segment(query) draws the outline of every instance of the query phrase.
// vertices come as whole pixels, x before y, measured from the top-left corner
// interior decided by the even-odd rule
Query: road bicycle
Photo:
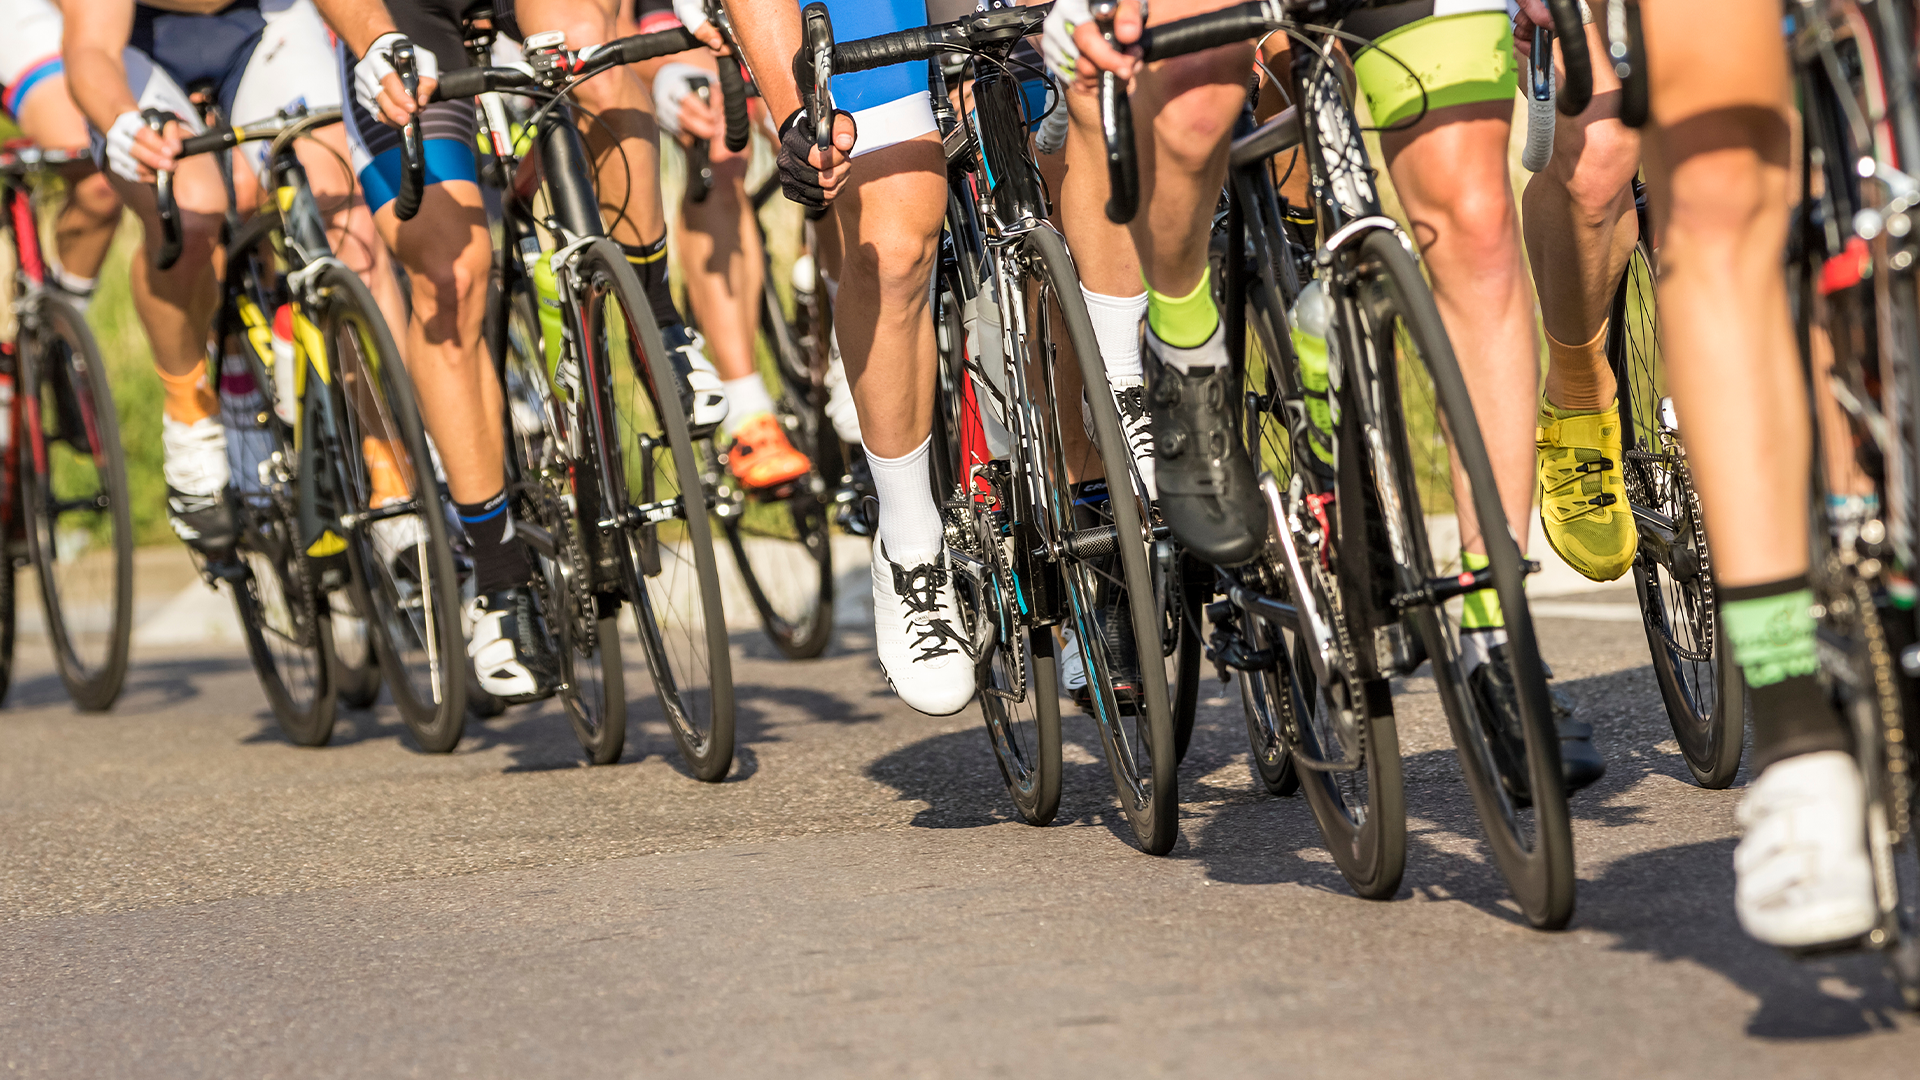
[[[91,163],[87,155],[14,142],[0,148],[0,194],[14,269],[8,289],[16,331],[0,350],[0,506],[0,668],[0,698],[10,685],[16,628],[15,567],[30,562],[40,583],[46,631],[63,684],[79,709],[94,711],[110,708],[124,687],[132,625],[133,536],[124,456],[107,368],[82,313],[48,286],[48,267],[41,243],[39,194],[50,172],[71,164]]]
[[[390,331],[365,283],[331,252],[324,217],[293,147],[306,133],[341,120],[339,109],[293,110],[245,127],[227,127],[209,106],[210,132],[183,140],[182,157],[217,153],[228,192],[225,273],[210,340],[234,473],[229,491],[241,525],[234,557],[202,562],[208,582],[224,582],[233,595],[251,659],[281,728],[298,745],[319,746],[329,741],[340,703],[371,706],[382,682],[421,750],[447,753],[457,744],[464,726],[466,676],[459,582],[448,537],[448,517],[410,379]],[[265,140],[270,203],[243,221],[234,209],[230,148]],[[164,238],[157,260],[163,270],[180,257],[181,233],[169,173],[155,184]]]
[[[1906,1006],[1920,1010],[1920,839],[1915,836],[1915,737],[1920,653],[1913,578],[1920,511],[1920,369],[1920,277],[1914,266],[1920,243],[1911,226],[1920,207],[1920,108],[1914,88],[1913,14],[1907,6],[1883,0],[1796,0],[1786,5],[1788,46],[1801,110],[1799,200],[1789,239],[1789,281],[1803,360],[1814,388],[1816,441],[1846,449],[1873,492],[1866,514],[1839,512],[1828,494],[1854,494],[1849,471],[1815,465],[1812,571],[1823,675],[1850,720],[1867,796],[1868,842],[1881,918],[1858,945],[1884,951]],[[1838,423],[1826,423],[1826,403],[1838,405]]]
[[[940,64],[929,64],[931,98],[947,151],[951,195],[933,297],[943,348],[933,430],[935,489],[947,522],[948,552],[977,664],[982,711],[1009,794],[1025,821],[1044,825],[1058,812],[1061,780],[1059,665],[1072,660],[1084,670],[1083,706],[1098,727],[1122,812],[1143,850],[1164,855],[1177,839],[1176,727],[1166,641],[1180,636],[1166,573],[1156,574],[1155,531],[1112,397],[1070,255],[1053,225],[1027,133],[1034,121],[1009,58],[1020,40],[1038,31],[1050,5],[982,11],[969,18],[835,45],[824,4],[803,9],[803,51],[796,65],[811,115],[831,115],[831,76],[961,52],[973,57],[970,109],[964,119],[955,112]],[[1070,459],[1063,425],[1081,423],[1082,404],[1091,420],[1089,457]],[[1108,479],[1109,497],[1092,502],[1075,489],[1096,468]],[[1091,391],[1076,402],[1060,381],[1070,365]],[[1052,630],[1072,630],[1075,654],[1063,655]]]
[[[1146,60],[1163,59],[1281,32],[1293,39],[1287,87],[1296,106],[1234,139],[1218,252],[1227,343],[1246,391],[1241,435],[1258,461],[1270,528],[1264,555],[1245,567],[1219,571],[1208,589],[1225,597],[1206,607],[1210,653],[1221,673],[1240,670],[1256,773],[1271,792],[1302,788],[1336,865],[1359,896],[1390,899],[1403,877],[1406,841],[1403,783],[1390,681],[1425,666],[1448,721],[1468,785],[1498,866],[1524,915],[1537,927],[1564,927],[1575,903],[1572,843],[1556,730],[1524,592],[1527,565],[1507,525],[1471,400],[1410,242],[1381,210],[1367,153],[1331,48],[1348,34],[1291,19],[1296,4],[1275,1],[1231,8],[1152,28],[1140,41]],[[1513,731],[1481,700],[1470,663],[1459,611],[1470,593],[1493,591],[1505,613],[1506,651],[1520,731]],[[1332,304],[1326,336],[1330,439],[1314,429],[1289,315],[1310,274]],[[1126,93],[1109,72],[1100,91],[1110,177],[1109,217],[1129,221],[1139,204]],[[1295,258],[1268,162],[1296,145],[1311,179],[1320,243],[1307,259]],[[1562,25],[1580,25],[1570,3],[1554,12]],[[1562,108],[1586,96],[1570,76]],[[1488,565],[1470,570],[1462,553],[1478,548]],[[1582,50],[1567,63],[1590,84]]]
[[[691,772],[701,780],[723,780],[733,761],[735,700],[700,456],[690,436],[678,384],[638,278],[621,250],[606,235],[588,156],[573,122],[570,87],[611,68],[693,48],[698,42],[684,30],[671,30],[568,52],[560,35],[535,35],[525,42],[530,68],[480,66],[443,73],[435,100],[478,97],[484,137],[505,178],[503,242],[495,251],[501,299],[489,313],[488,330],[506,399],[508,484],[519,529],[540,559],[538,586],[562,663],[560,697],[583,748],[595,764],[619,759],[629,717],[619,620],[622,607],[631,608],[640,647],[651,673],[658,707]],[[515,143],[502,90],[538,99],[525,152]],[[494,35],[489,11],[470,11],[463,33],[476,65],[486,65]],[[417,196],[420,174],[410,169],[401,194]]]

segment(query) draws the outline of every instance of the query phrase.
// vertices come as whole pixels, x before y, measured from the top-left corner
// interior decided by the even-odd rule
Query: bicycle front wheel
[[[1413,258],[1391,232],[1373,231],[1362,240],[1352,282],[1340,298],[1349,355],[1365,356],[1382,392],[1384,409],[1365,419],[1384,428],[1381,442],[1347,438],[1341,448],[1344,468],[1362,465],[1350,459],[1365,453],[1379,497],[1381,523],[1399,578],[1394,595],[1374,597],[1375,608],[1401,608],[1422,642],[1478,815],[1486,829],[1495,861],[1526,918],[1539,928],[1562,928],[1573,913],[1575,885],[1571,833],[1556,729],[1524,591],[1525,567],[1501,502],[1469,395],[1430,292]],[[1465,552],[1483,553],[1504,620],[1504,644],[1489,634],[1468,642],[1462,632],[1463,600],[1444,601],[1466,571]],[[1367,414],[1371,403],[1354,401]]]
[[[1613,302],[1607,342],[1610,363],[1615,371],[1623,424],[1623,473],[1628,498],[1643,533],[1633,573],[1657,683],[1683,759],[1700,786],[1717,789],[1730,786],[1738,770],[1744,739],[1745,686],[1738,667],[1727,656],[1717,614],[1717,601],[1701,511],[1666,390],[1666,377],[1659,347],[1653,253],[1644,240],[1635,248]]]
[[[323,267],[316,282],[317,302],[309,313],[325,347],[326,370],[310,367],[307,394],[313,398],[324,383],[328,406],[314,435],[328,448],[321,467],[332,468],[352,543],[346,545],[355,584],[354,607],[367,616],[392,700],[420,748],[429,752],[450,752],[462,736],[465,719],[465,638],[460,613],[460,585],[454,569],[442,496],[410,379],[383,318],[361,279],[337,263]]]
[[[690,770],[699,779],[718,782],[731,770],[734,742],[734,707],[729,648],[699,460],[689,435],[683,406],[658,329],[630,264],[610,241],[597,241],[584,250],[573,270],[585,317],[589,392],[596,394],[594,432],[604,496],[603,553],[619,570],[653,680],[657,711],[669,727]]]
[[[1108,482],[1108,498],[1095,507],[1078,507],[1069,477],[1085,474],[1064,460],[1060,424],[1080,422],[1078,402],[1058,400],[1049,377],[1044,388],[1052,421],[1050,445],[1044,452],[1046,510],[1055,530],[1067,538],[1060,563],[1068,619],[1085,664],[1089,711],[1098,725],[1120,805],[1142,849],[1156,855],[1169,852],[1178,836],[1178,755],[1169,690],[1166,640],[1170,621],[1152,572],[1143,503],[1137,495],[1132,456],[1111,394],[1073,264],[1061,237],[1049,228],[1030,231],[1025,242],[1037,288],[1030,302],[1031,348],[1049,359],[1057,342],[1071,343],[1086,390],[1084,399],[1093,419],[1092,444]]]
[[[63,299],[44,293],[33,301],[23,320],[19,392],[26,397],[22,488],[30,553],[40,584],[49,637],[62,679],[78,708],[90,711],[108,709],[120,693],[127,669],[132,617],[132,525],[125,467],[114,402],[98,348],[81,314]]]

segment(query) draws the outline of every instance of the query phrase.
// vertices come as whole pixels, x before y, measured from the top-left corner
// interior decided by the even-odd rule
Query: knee
[[[1245,99],[1244,86],[1195,81],[1167,99],[1156,112],[1153,122],[1153,136],[1159,151],[1184,170],[1197,171],[1205,168],[1224,143]]]
[[[404,261],[412,287],[415,310],[423,323],[444,328],[477,323],[483,311],[491,266],[491,250],[484,244],[469,244],[459,250],[449,250],[447,245],[425,244],[405,247]]]
[[[937,238],[894,233],[863,240],[856,251],[876,282],[882,309],[888,311],[918,310],[925,303],[928,286],[937,254]]]
[[[1576,213],[1592,221],[1611,220],[1623,193],[1628,189],[1640,164],[1640,137],[1617,121],[1592,123],[1584,129],[1581,139],[1564,161],[1556,163],[1555,172],[1564,185]]]
[[[111,184],[104,175],[98,172],[93,172],[70,185],[70,202],[77,210],[93,221],[103,223],[116,220],[121,210],[121,203]]]
[[[1755,241],[1777,244],[1782,238],[1787,212],[1786,176],[1784,170],[1768,167],[1750,152],[1726,150],[1694,156],[1673,172],[1667,233],[1680,242],[1712,246],[1736,246]]]
[[[1467,184],[1457,189],[1446,203],[1416,217],[1417,226],[1430,235],[1421,237],[1422,245],[1429,251],[1429,258],[1471,270],[1473,278],[1484,281],[1501,272],[1518,267],[1518,218],[1506,184]]]

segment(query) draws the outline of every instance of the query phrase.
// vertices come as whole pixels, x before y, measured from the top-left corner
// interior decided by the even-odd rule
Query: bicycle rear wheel
[[[1665,372],[1659,348],[1653,253],[1644,240],[1636,248],[1614,299],[1608,334],[1608,358],[1616,374],[1623,425],[1624,481],[1642,536],[1633,572],[1656,678],[1681,754],[1694,778],[1703,788],[1724,788],[1733,783],[1744,743],[1745,682],[1722,646],[1712,572],[1699,503],[1665,390]]]
[[[372,641],[370,624],[359,612],[352,589],[341,589],[328,594],[331,608],[332,663],[339,703],[353,709],[364,710],[372,708],[377,701],[383,681],[377,651]]]
[[[121,691],[127,669],[132,617],[132,528],[126,474],[115,405],[97,346],[81,314],[59,297],[44,292],[30,302],[23,318],[19,392],[26,396],[22,489],[30,554],[39,578],[49,638],[62,679],[78,708],[92,712],[109,708]]]
[[[1382,392],[1384,407],[1377,416],[1363,394],[1346,395],[1368,423],[1382,426],[1383,444],[1348,437],[1342,444],[1343,466],[1360,467],[1355,458],[1368,453],[1381,519],[1399,579],[1394,595],[1374,597],[1375,610],[1401,608],[1421,639],[1479,817],[1488,833],[1492,854],[1523,914],[1538,928],[1562,928],[1572,915],[1575,889],[1572,842],[1557,736],[1524,590],[1525,567],[1502,506],[1468,392],[1430,292],[1413,258],[1391,232],[1373,231],[1362,240],[1352,282],[1337,298],[1349,356],[1364,356]],[[1475,665],[1464,651],[1458,603],[1440,603],[1466,570],[1460,552],[1482,548],[1505,622],[1505,645],[1491,648],[1496,660]],[[1477,668],[1484,687],[1503,650],[1520,731],[1512,731],[1473,686]]]
[[[228,577],[251,661],[279,725],[294,744],[319,747],[329,741],[336,717],[337,700],[330,662],[332,650],[330,605],[317,592],[295,545],[291,519],[270,501],[250,500],[240,509],[239,571]]]
[[[599,372],[588,371],[588,387],[602,391],[590,431],[596,441],[606,512],[603,554],[617,565],[653,679],[657,709],[669,727],[691,772],[699,779],[718,782],[731,770],[734,742],[734,705],[728,640],[719,587],[699,460],[689,436],[683,407],[658,330],[631,266],[610,241],[597,241],[582,252],[574,271],[585,314],[585,338]]]
[[[297,329],[310,313],[318,344],[325,349],[326,369],[308,368],[307,397],[326,395],[326,410],[309,410],[324,422],[308,428],[327,450],[314,458],[333,470],[341,520],[350,522],[347,548],[359,612],[371,615],[372,637],[392,700],[420,748],[429,752],[450,752],[460,740],[465,723],[465,639],[460,610],[460,586],[453,562],[442,496],[409,376],[377,305],[359,277],[338,264],[323,266],[316,280],[317,304],[312,312],[296,311]],[[354,688],[365,691],[363,677]]]
[[[817,401],[809,367],[787,322],[771,279],[763,287],[760,342],[772,364],[761,363],[761,375],[775,391],[776,411],[794,448],[809,457],[811,471],[772,492],[747,491],[715,461],[715,514],[769,639],[789,659],[810,659],[824,652],[832,637],[834,584],[831,548],[831,512],[826,497],[839,476],[838,443],[826,421],[823,402]]]
[[[1141,848],[1151,854],[1166,854],[1178,838],[1178,759],[1164,646],[1169,619],[1155,588],[1142,503],[1133,483],[1119,484],[1115,478],[1133,477],[1133,459],[1106,378],[1073,263],[1060,236],[1047,227],[1027,233],[1028,272],[1036,288],[1029,306],[1032,349],[1051,363],[1053,343],[1066,339],[1074,348],[1094,425],[1092,444],[1108,479],[1109,498],[1076,516],[1075,495],[1063,455],[1060,424],[1079,422],[1079,402],[1058,400],[1050,376],[1044,386],[1052,436],[1039,464],[1046,472],[1043,496],[1056,533],[1068,538],[1059,560],[1068,626],[1073,630],[1086,667],[1090,711],[1098,725],[1119,802]],[[1125,656],[1126,645],[1105,632],[1104,606],[1132,632],[1134,657]],[[1116,676],[1137,668],[1136,690],[1124,695],[1115,692]]]

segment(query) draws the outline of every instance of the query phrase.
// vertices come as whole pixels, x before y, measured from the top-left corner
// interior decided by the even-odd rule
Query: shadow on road
[[[143,659],[129,668],[122,693],[111,711],[119,715],[158,714],[201,695],[200,682],[209,678],[249,668],[246,659],[214,657],[186,659]],[[27,680],[15,682],[6,695],[6,705],[11,708],[56,707],[71,702],[66,688],[56,672],[50,671]]]

